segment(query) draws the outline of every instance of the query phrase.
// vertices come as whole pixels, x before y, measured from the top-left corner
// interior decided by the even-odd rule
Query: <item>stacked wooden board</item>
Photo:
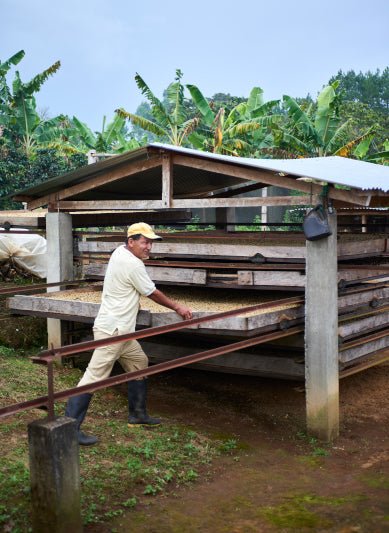
[[[305,240],[301,234],[278,235],[273,233],[234,235],[207,232],[203,234],[178,234],[166,235],[163,241],[153,244],[153,255],[147,263],[148,274],[172,297],[191,306],[196,316],[203,316],[227,309],[235,309],[268,301],[273,306],[252,315],[239,315],[199,325],[182,332],[146,340],[143,344],[152,361],[159,361],[185,355],[238,339],[289,328],[304,323],[304,304],[285,305],[285,298],[291,295],[290,291],[300,291],[302,298],[305,284]],[[384,236],[377,236],[344,234],[340,236],[338,248],[339,260],[338,274],[339,290],[339,369],[347,369],[373,356],[378,359],[389,346],[389,265],[387,261],[388,239]],[[299,334],[240,352],[222,355],[199,366],[206,368],[241,373],[249,373],[299,379],[304,378],[304,334]],[[78,322],[92,323],[99,307],[101,285],[91,283],[89,288],[31,296],[16,296],[9,301],[9,308],[15,313],[36,315]],[[98,281],[103,278],[110,253],[122,243],[105,237],[99,239],[79,241],[76,261],[81,265],[84,276]],[[138,320],[138,328],[169,324],[178,320],[177,315],[164,308],[158,308],[150,299],[142,299]]]

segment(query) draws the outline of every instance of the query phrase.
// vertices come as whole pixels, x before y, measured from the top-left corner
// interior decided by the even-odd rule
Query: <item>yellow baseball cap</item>
[[[135,223],[128,227],[127,233],[127,237],[130,237],[134,235],[140,234],[145,237],[149,239],[161,239],[163,238],[157,235],[156,235],[151,227],[151,226],[146,223],[142,222],[138,222],[140,223]]]

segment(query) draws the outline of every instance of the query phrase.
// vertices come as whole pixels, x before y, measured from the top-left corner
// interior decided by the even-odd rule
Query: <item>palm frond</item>
[[[200,121],[198,117],[195,117],[182,124],[179,135],[178,139],[179,141],[179,145],[180,147],[185,140],[185,139],[189,137],[195,131],[198,126]]]
[[[338,149],[346,143],[349,138],[349,128],[350,120],[348,120],[337,128],[332,136],[325,146],[325,154],[332,154]]]
[[[215,118],[215,115],[210,106],[208,102],[201,92],[197,87],[193,85],[187,84],[186,86],[190,93],[193,101],[199,111],[203,117],[204,121],[207,126],[211,126]]]
[[[254,112],[256,110],[263,105],[263,89],[259,87],[254,87],[251,91],[249,97],[247,101],[247,109],[250,114]]]
[[[52,65],[41,73],[37,75],[31,80],[27,84],[23,84],[23,87],[26,94],[31,95],[34,93],[39,91],[41,87],[49,77],[57,72],[61,65],[59,60]]]
[[[280,100],[270,100],[254,110],[250,115],[254,118],[267,115],[272,111],[274,107],[278,106],[280,104]]]
[[[181,79],[183,75],[180,69],[176,69],[176,77],[174,82],[170,84],[166,90],[166,96],[168,101],[171,108],[171,116],[173,119],[173,123],[177,125],[181,124],[185,119],[184,98],[184,88],[181,83]]]
[[[369,145],[374,135],[373,128],[369,128],[369,130],[362,135],[350,141],[337,150],[334,154],[335,155],[343,157],[349,157],[352,152],[356,146],[360,144],[363,141],[368,139],[370,140]],[[369,147],[370,146],[367,146],[366,152]]]
[[[140,75],[137,73],[135,77],[136,84],[143,94],[148,100],[151,105],[153,115],[156,119],[161,125],[165,126],[170,123],[169,117],[162,103],[154,94]]]
[[[115,112],[120,116],[124,118],[128,118],[133,124],[138,126],[145,130],[162,137],[168,137],[169,135],[167,131],[156,123],[149,120],[145,118],[128,112],[122,109],[117,109]]]
[[[15,54],[9,58],[9,59],[2,63],[0,63],[0,76],[5,76],[8,72],[10,69],[12,65],[16,65],[22,60],[25,55],[25,54],[24,50],[21,50]]]
[[[297,137],[287,132],[283,132],[282,139],[279,147],[284,149],[284,144],[288,145],[288,150],[292,149],[297,151],[301,155],[308,156],[312,156],[317,155],[314,143],[308,141],[304,141]]]
[[[319,144],[321,143],[313,124],[309,118],[294,99],[284,94],[283,100],[289,114],[293,120],[295,126],[297,130],[301,132],[305,135],[312,138]]]
[[[108,125],[104,133],[104,138],[105,142],[109,147],[116,140],[119,133],[122,129],[125,123],[125,118],[120,116],[119,114],[116,114],[113,119]]]
[[[77,117],[73,116],[72,121],[82,141],[88,148],[93,149],[95,148],[96,141],[96,137],[94,134],[86,124],[80,121]]]

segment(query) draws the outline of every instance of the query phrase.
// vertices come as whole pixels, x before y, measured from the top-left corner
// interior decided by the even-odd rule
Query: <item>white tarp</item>
[[[46,239],[36,234],[13,234],[0,234],[0,262],[8,261],[11,258],[19,266],[26,271],[31,273],[41,278],[46,278],[47,272]]]

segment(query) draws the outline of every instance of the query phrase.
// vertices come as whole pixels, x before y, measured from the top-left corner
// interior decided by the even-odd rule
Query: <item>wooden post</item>
[[[48,260],[47,265],[47,283],[52,283],[71,280],[73,279],[73,249],[72,226],[72,218],[70,214],[59,212],[49,212],[46,216],[46,226],[47,254]],[[48,346],[58,347],[63,345],[65,324],[61,320],[53,319],[47,319],[48,339]],[[57,287],[48,288],[48,292],[55,292],[60,289]]]
[[[83,530],[81,517],[80,496],[79,451],[76,424],[75,420],[65,417],[60,417],[53,420],[46,419],[34,421],[28,425],[32,518],[32,529],[34,533],[77,533]]]
[[[162,158],[162,208],[170,208],[171,206],[173,194],[173,167],[172,160],[170,155],[165,154]]]
[[[332,232],[331,236],[315,241],[306,241],[306,285],[305,350],[306,400],[307,424],[308,433],[323,440],[329,441],[337,437],[339,433],[339,390],[338,367],[338,313],[337,260],[337,231],[336,212],[328,216]]]

